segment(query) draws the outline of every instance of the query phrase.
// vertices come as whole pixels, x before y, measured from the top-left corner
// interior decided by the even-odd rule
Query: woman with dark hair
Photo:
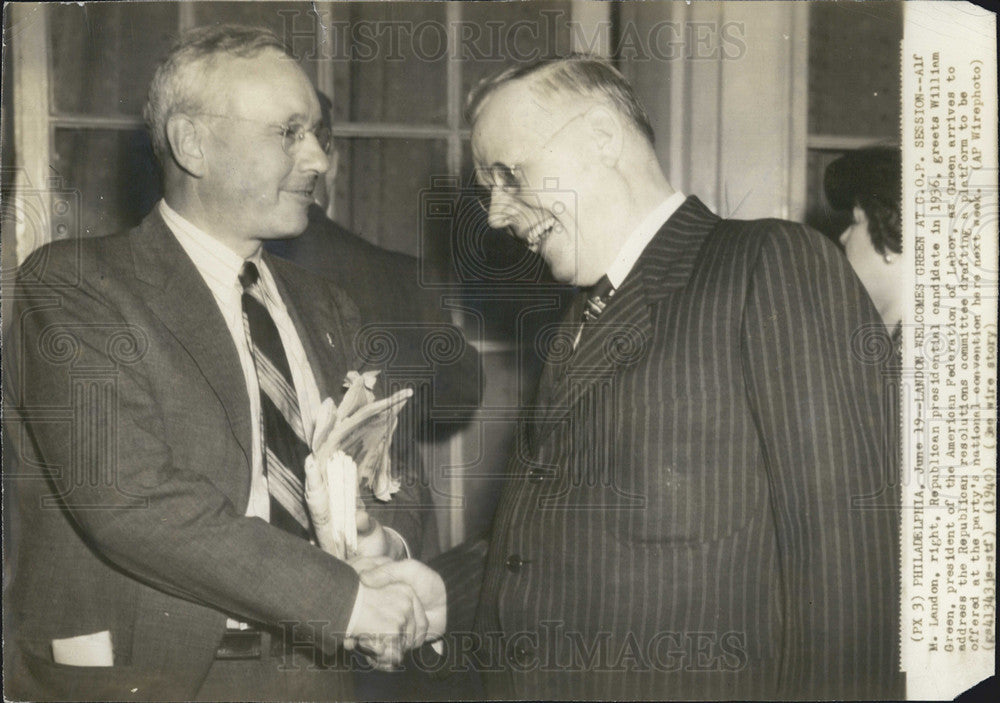
[[[828,165],[824,178],[824,188],[827,199],[834,209],[852,212],[852,222],[838,238],[849,260],[891,333],[895,332],[901,321],[903,304],[901,253],[901,158],[899,148],[874,147],[848,153]]]
[[[881,488],[871,494],[855,497],[855,504],[858,508],[900,510],[901,422],[900,418],[902,353],[901,324],[903,299],[901,252],[901,161],[899,149],[879,147],[849,152],[830,164],[825,171],[824,188],[828,200],[835,210],[851,212],[852,222],[839,237],[847,257],[880,314],[891,339],[875,340],[883,337],[882,330],[869,330],[862,347],[870,362],[882,365],[884,390],[882,396],[886,431],[883,448],[883,464],[878,468],[884,476]],[[900,583],[895,579],[886,592],[890,599],[899,599]],[[904,674],[898,674],[896,693],[901,697],[905,689]],[[893,544],[893,559],[898,559],[899,544]]]

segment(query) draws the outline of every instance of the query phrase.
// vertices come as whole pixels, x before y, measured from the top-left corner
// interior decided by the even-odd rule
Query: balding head
[[[489,221],[493,228],[509,228],[514,235],[545,260],[557,280],[581,286],[593,285],[608,269],[631,232],[672,190],[662,174],[651,140],[652,134],[645,112],[625,79],[606,62],[590,57],[577,56],[506,71],[478,86],[467,102],[472,128],[472,151],[480,183],[491,191],[488,205]]]
[[[516,82],[522,82],[541,95],[555,100],[566,99],[575,101],[586,100],[600,101],[615,109],[628,120],[637,131],[653,145],[655,136],[645,110],[631,86],[620,72],[604,59],[584,54],[572,54],[567,57],[543,60],[523,66],[515,66],[482,81],[470,92],[466,103],[465,114],[468,123],[474,124],[483,103],[496,91],[506,85]]]

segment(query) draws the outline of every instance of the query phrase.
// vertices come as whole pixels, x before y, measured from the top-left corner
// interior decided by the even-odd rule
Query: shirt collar
[[[621,286],[647,245],[665,223],[685,201],[685,197],[680,191],[675,191],[648,214],[644,219],[628,237],[615,260],[609,268],[606,274],[612,285],[617,289]]]
[[[239,287],[238,278],[245,260],[251,260],[261,269],[261,252],[260,247],[250,259],[245,259],[214,237],[189,221],[170,207],[164,199],[159,202],[159,211],[165,222],[208,283],[214,290],[223,290],[234,286]]]

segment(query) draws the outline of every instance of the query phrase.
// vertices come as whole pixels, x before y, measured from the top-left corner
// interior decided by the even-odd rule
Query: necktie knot
[[[245,292],[259,280],[259,272],[255,264],[250,261],[245,261],[238,276],[238,279]]]
[[[606,275],[602,277],[590,290],[587,297],[583,314],[583,318],[584,322],[590,322],[596,320],[606,307],[608,301],[614,294],[616,290]]]

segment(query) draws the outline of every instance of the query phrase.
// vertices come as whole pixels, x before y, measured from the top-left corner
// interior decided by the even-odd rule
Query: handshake
[[[446,626],[446,599],[444,582],[437,573],[419,561],[412,559],[396,561],[387,556],[373,557],[360,556],[348,561],[360,575],[359,591],[344,645],[345,649],[358,649],[378,670],[390,670],[402,663],[404,652],[443,637]]]
[[[362,483],[370,486],[377,500],[388,501],[400,485],[391,475],[389,445],[396,423],[397,414],[412,393],[408,388],[378,402],[373,392],[376,372],[349,372],[345,380],[346,392],[339,406],[328,398],[320,409],[311,443],[314,452],[305,461],[305,499],[319,546],[326,552],[349,563],[360,576],[360,586],[344,642],[345,649],[359,649],[377,669],[388,670],[400,664],[405,652],[444,635],[446,623],[446,597],[443,579],[420,561],[405,559],[406,549],[400,537],[369,516],[359,493]]]

